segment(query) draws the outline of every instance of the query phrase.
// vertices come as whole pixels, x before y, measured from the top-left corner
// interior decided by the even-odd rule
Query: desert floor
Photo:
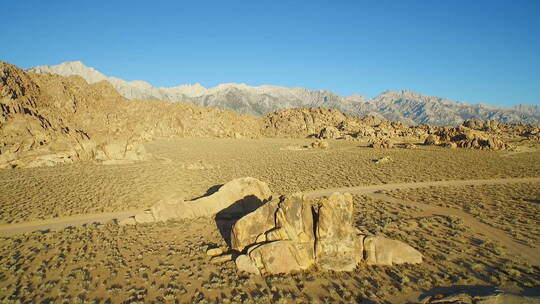
[[[119,226],[113,223],[76,227],[55,231],[41,231],[0,238],[0,299],[4,302],[76,302],[205,303],[249,302],[256,303],[340,303],[407,303],[427,294],[464,290],[480,293],[501,289],[517,293],[540,294],[540,230],[540,182],[532,181],[503,184],[443,185],[428,188],[384,190],[355,195],[356,225],[367,234],[382,234],[407,242],[425,255],[424,264],[388,267],[360,266],[353,273],[335,273],[312,270],[297,274],[256,277],[237,272],[233,262],[211,263],[205,252],[207,247],[226,246],[213,219],[203,219],[132,226]],[[0,224],[4,225],[93,213],[127,211],[149,207],[159,199],[175,196],[191,199],[205,194],[208,189],[238,177],[251,176],[267,182],[276,195],[302,191],[319,191],[331,188],[434,181],[528,178],[540,178],[540,145],[525,146],[518,152],[495,152],[420,146],[415,149],[370,149],[362,142],[331,141],[328,150],[298,150],[294,148],[310,144],[311,140],[259,139],[249,140],[214,139],[157,140],[146,144],[147,149],[156,156],[156,160],[127,165],[105,166],[86,164],[30,169],[0,170]],[[373,161],[389,155],[391,162],[378,164]]]

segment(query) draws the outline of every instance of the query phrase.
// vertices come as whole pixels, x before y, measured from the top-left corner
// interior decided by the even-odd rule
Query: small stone
[[[223,250],[221,248],[217,247],[218,248],[209,248],[206,252],[207,255],[212,257],[217,256],[223,254]]]
[[[222,263],[233,260],[232,259],[232,254],[222,254],[224,255],[214,256],[211,259],[212,264],[213,263]]]

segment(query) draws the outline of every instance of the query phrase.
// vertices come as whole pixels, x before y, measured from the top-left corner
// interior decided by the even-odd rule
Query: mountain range
[[[540,124],[540,106],[530,105],[519,105],[512,107],[503,107],[486,104],[475,104],[453,101],[443,98],[419,94],[408,90],[388,91],[369,99],[357,94],[343,97],[327,90],[312,90],[296,87],[292,88],[268,85],[258,86],[251,86],[244,84],[221,84],[212,88],[206,88],[199,84],[170,87],[155,87],[144,81],[130,81],[108,76],[78,61],[49,66],[39,66],[28,69],[28,72],[56,74],[64,76],[78,75],[85,79],[89,84],[107,80],[123,96],[129,99],[145,99],[175,102],[187,102],[201,106],[207,106],[260,116],[279,110],[302,107],[312,108],[323,107],[339,110],[344,113],[359,117],[370,115],[383,119],[401,122],[412,125],[424,124],[437,125],[458,125],[468,119],[495,120],[506,123]]]

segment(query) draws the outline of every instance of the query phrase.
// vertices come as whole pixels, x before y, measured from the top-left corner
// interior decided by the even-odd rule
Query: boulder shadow
[[[222,210],[216,214],[215,219],[216,225],[222,236],[225,241],[230,248],[231,245],[231,233],[233,225],[241,218],[246,215],[254,211],[261,206],[270,200],[260,200],[257,196],[253,195],[249,195],[240,200],[237,201],[228,207]]]
[[[224,184],[221,184],[210,187],[205,194],[199,196],[191,199],[192,201],[195,200],[205,197],[209,196],[217,192],[223,185]]]

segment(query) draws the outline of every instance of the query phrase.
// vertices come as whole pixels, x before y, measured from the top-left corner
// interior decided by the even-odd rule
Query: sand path
[[[328,189],[323,189],[303,192],[310,197],[316,197],[327,196],[334,192],[348,192],[352,194],[366,194],[384,190],[414,189],[432,187],[457,186],[489,185],[505,184],[510,183],[535,183],[540,182],[540,177],[530,177],[526,178],[510,178],[488,179],[458,180],[438,181],[434,181],[410,183],[380,184],[376,185],[347,187]]]
[[[125,211],[109,213],[89,214],[55,218],[43,220],[11,224],[4,224],[0,225],[0,236],[7,236],[36,231],[59,230],[67,227],[80,226],[85,224],[100,223],[104,223],[113,220],[120,220],[134,215],[142,210]],[[348,192],[354,194],[367,194],[383,190],[412,189],[419,188],[449,186],[484,185],[491,185],[513,183],[540,182],[540,177],[530,177],[528,178],[485,179],[467,180],[433,181],[429,182],[406,183],[386,184],[363,186],[358,186],[308,191],[303,192],[310,197],[318,197],[328,195],[334,192]],[[432,208],[433,212],[444,212],[448,214],[455,214],[461,216],[470,222],[476,221],[474,227],[482,227],[486,232],[488,237],[497,237],[494,239],[500,239],[499,233],[495,233],[493,229],[498,230],[490,227],[477,221],[471,216],[456,209],[436,210]],[[507,239],[514,244],[518,244],[509,239]],[[505,235],[503,231],[498,231]]]

